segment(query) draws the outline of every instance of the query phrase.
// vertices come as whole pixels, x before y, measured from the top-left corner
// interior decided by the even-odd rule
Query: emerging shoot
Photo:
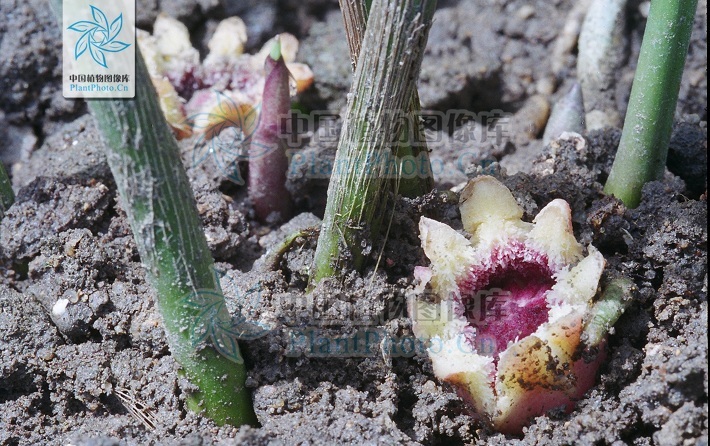
[[[265,80],[259,120],[251,141],[249,152],[249,166],[248,193],[257,216],[261,221],[270,222],[282,221],[289,218],[293,207],[291,196],[285,185],[289,162],[286,152],[286,146],[283,139],[287,129],[283,127],[290,109],[289,72],[282,56],[280,39],[276,41],[265,61]]]
[[[559,137],[565,132],[573,132],[581,135],[585,129],[585,113],[581,88],[579,84],[575,83],[568,93],[563,96],[554,106],[547,122],[543,136],[543,142],[546,146],[553,140]]]
[[[625,30],[627,4],[630,0],[593,0],[587,12],[580,32],[578,44],[577,74],[583,93],[586,127],[591,130],[607,127],[619,127],[622,122],[622,117],[618,110],[616,85],[618,74],[627,61],[627,44]]]

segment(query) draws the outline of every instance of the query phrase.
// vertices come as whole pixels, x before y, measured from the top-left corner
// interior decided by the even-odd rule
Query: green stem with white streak
[[[397,114],[392,112],[401,111],[411,100],[436,4],[436,0],[374,0],[372,6],[355,73],[329,187],[327,203],[310,279],[311,287],[326,277],[338,276],[344,268],[360,269],[363,265],[366,252],[381,229],[385,201],[390,189],[391,178],[399,168],[391,168],[392,148],[399,138],[400,130],[397,125]]]
[[[256,423],[249,393],[245,386],[246,370],[237,350],[231,359],[220,353],[213,344],[218,340],[213,337],[202,343],[202,330],[214,330],[210,325],[220,318],[224,320],[226,308],[218,280],[214,274],[214,265],[199,218],[195,202],[176,142],[163,116],[141,55],[137,49],[136,66],[136,98],[125,100],[89,100],[89,107],[104,138],[108,162],[116,182],[122,205],[128,216],[141,259],[146,268],[148,278],[158,294],[158,302],[171,352],[187,377],[200,390],[188,397],[188,406],[195,411],[203,411],[217,423],[239,425]],[[204,314],[206,305],[200,305],[203,297],[217,312]],[[205,320],[204,316],[216,318]]]
[[[399,174],[395,180],[395,192],[408,197],[415,197],[423,195],[431,191],[434,187],[434,183],[426,140],[424,133],[417,121],[417,113],[421,111],[421,105],[416,87],[414,87],[411,99],[404,110],[403,116],[407,118],[401,132],[400,139],[395,149],[395,155],[398,160],[398,172],[402,173],[404,160],[413,160],[415,166],[416,174],[404,178]],[[355,71],[366,29],[368,17],[372,0],[340,0],[340,5],[343,17],[353,68]]]
[[[672,129],[673,120],[698,0],[653,0],[651,6],[642,44],[620,143],[611,171],[604,190],[622,200],[626,206],[633,208],[639,205],[643,185],[649,181],[660,180],[663,176]]]
[[[246,372],[214,268],[214,264],[199,218],[193,193],[174,138],[159,106],[158,98],[140,51],[136,47],[136,91],[134,99],[93,99],[87,101],[103,140],[108,163],[116,182],[121,204],[127,215],[148,280],[157,292],[159,309],[163,319],[167,340],[172,354],[187,378],[198,390],[187,397],[187,406],[198,413],[202,411],[218,424],[256,424],[250,396],[245,386]],[[54,0],[52,5],[61,18],[61,1]]]

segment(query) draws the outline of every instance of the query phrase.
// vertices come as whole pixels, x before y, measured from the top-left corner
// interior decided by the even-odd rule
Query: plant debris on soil
[[[242,187],[230,182],[213,158],[194,165],[195,138],[179,142],[209,244],[216,261],[229,309],[264,327],[261,337],[241,342],[259,427],[221,427],[184,407],[189,389],[168,349],[153,291],[149,286],[102,150],[102,142],[83,102],[64,99],[61,92],[60,31],[44,0],[0,0],[0,157],[11,176],[17,199],[0,223],[0,445],[400,444],[555,445],[703,445],[708,438],[707,235],[707,2],[700,2],[682,85],[666,173],[663,180],[647,184],[640,208],[629,210],[602,192],[620,136],[619,129],[607,128],[543,143],[529,125],[540,121],[541,101],[552,104],[575,83],[576,52],[555,53],[553,49],[575,2],[442,0],[425,51],[419,89],[424,108],[437,111],[464,109],[476,113],[498,109],[513,115],[510,133],[504,141],[461,140],[462,133],[479,131],[476,121],[428,133],[437,189],[418,199],[392,198],[393,214],[387,242],[374,239],[367,274],[346,273],[344,283],[325,281],[309,294],[305,290],[325,201],[325,186],[337,143],[339,121],[306,135],[298,163],[292,162],[288,184],[298,211],[296,217],[279,227],[258,224]],[[453,388],[437,381],[424,349],[411,342],[412,328],[405,308],[415,266],[426,264],[416,229],[421,215],[461,228],[456,186],[490,168],[512,192],[529,222],[551,199],[562,198],[570,203],[576,239],[599,248],[608,262],[602,281],[624,274],[635,282],[638,293],[609,338],[608,356],[595,385],[568,415],[555,409],[536,419],[519,439],[486,430]],[[341,112],[352,77],[342,22],[335,0],[218,2],[214,0],[138,1],[138,27],[148,28],[162,10],[185,22],[201,51],[219,20],[237,13],[249,29],[248,50],[257,48],[279,31],[293,32],[301,42],[300,61],[313,67],[315,85],[297,99],[307,110]],[[632,3],[627,33],[630,44],[628,63],[619,75],[619,91],[629,88],[645,22],[637,1]],[[284,252],[274,250],[286,237],[303,230]]]

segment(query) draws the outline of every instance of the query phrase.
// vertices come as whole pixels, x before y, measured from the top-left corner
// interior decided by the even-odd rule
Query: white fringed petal
[[[247,41],[247,28],[243,21],[238,17],[234,16],[223,20],[219,23],[207,45],[210,51],[205,60],[206,65],[217,59],[223,57],[238,57],[243,53],[244,47]]]
[[[528,235],[532,243],[547,254],[550,258],[560,264],[571,264],[581,259],[583,247],[577,241],[573,233],[571,218],[571,211],[568,203],[560,198],[551,202],[540,211],[533,221],[533,227]]]
[[[153,35],[155,38],[158,51],[167,65],[175,63],[181,63],[195,65],[199,65],[199,52],[192,45],[187,27],[180,21],[171,17],[164,13],[160,13],[155,21]]]
[[[492,414],[495,408],[496,398],[493,389],[495,374],[494,358],[476,354],[472,351],[463,335],[459,335],[453,338],[446,340],[437,337],[433,338],[428,353],[431,359],[434,372],[437,377],[462,389],[464,395],[480,414]]]
[[[502,183],[490,176],[479,176],[468,183],[461,193],[460,200],[460,208],[464,229],[472,235],[480,224],[498,220],[520,220],[523,214],[522,210],[511,193]]]
[[[451,293],[458,293],[457,281],[464,275],[468,266],[472,264],[475,254],[467,239],[447,225],[422,216],[419,226],[421,243],[425,253],[431,262],[433,274],[431,281],[434,291],[444,299]]]
[[[603,354],[590,364],[578,357],[584,317],[591,307],[605,263],[601,254],[590,244],[587,256],[583,258],[583,248],[574,237],[569,204],[563,200],[554,200],[540,211],[532,224],[521,221],[523,212],[508,189],[495,178],[483,176],[471,181],[462,191],[460,206],[464,228],[471,235],[470,240],[446,225],[424,217],[419,222],[423,250],[432,263],[429,268],[417,267],[414,274],[420,283],[417,289],[421,293],[429,283],[436,294],[434,299],[409,301],[415,335],[429,342],[428,354],[437,377],[454,385],[479,414],[501,432],[516,434],[534,417],[552,408],[563,406],[569,410],[593,383],[596,370],[603,359]],[[546,321],[522,339],[512,339],[499,353],[476,352],[472,345],[477,345],[476,328],[468,318],[466,305],[472,294],[462,295],[461,286],[467,294],[485,292],[489,278],[498,273],[498,280],[513,280],[512,290],[521,289],[518,281],[525,276],[544,281],[539,275],[548,270],[554,284],[543,296],[526,302],[546,302],[549,308]],[[529,293],[534,293],[540,282],[531,282]],[[421,314],[436,315],[436,318],[422,319]],[[494,339],[506,339],[505,332]],[[517,296],[535,297],[524,293]]]
[[[606,262],[601,253],[593,246],[589,244],[588,251],[590,253],[570,270],[560,272],[557,277],[557,282],[548,294],[547,299],[551,307],[557,304],[565,303],[571,305],[588,305],[596,294],[601,275],[605,266]]]

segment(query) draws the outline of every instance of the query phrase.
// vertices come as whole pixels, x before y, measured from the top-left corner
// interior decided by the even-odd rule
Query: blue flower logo
[[[123,26],[123,17],[120,13],[118,17],[109,24],[107,17],[102,11],[94,6],[90,6],[92,15],[94,21],[78,21],[70,25],[67,29],[82,33],[75,46],[74,56],[76,60],[81,56],[88,51],[94,61],[102,67],[107,68],[106,57],[105,52],[121,52],[131,45],[116,39]]]
[[[249,321],[240,313],[232,317],[227,309],[223,294],[217,291],[209,289],[199,289],[185,296],[180,302],[185,306],[195,310],[196,315],[189,325],[190,340],[193,348],[197,348],[201,344],[210,342],[217,352],[234,362],[240,364],[244,363],[238,345],[238,340],[253,340],[267,335],[271,328],[261,323]],[[249,289],[246,294],[255,293],[258,289]]]

